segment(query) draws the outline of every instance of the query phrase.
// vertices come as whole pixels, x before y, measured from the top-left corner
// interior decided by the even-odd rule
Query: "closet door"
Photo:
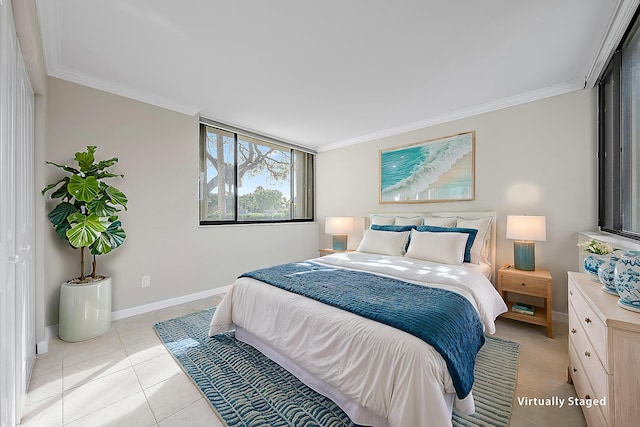
[[[19,258],[16,252],[15,229],[15,94],[17,43],[12,13],[9,0],[0,0],[0,52],[0,256],[0,408],[0,426],[14,426],[17,421],[16,404],[16,376],[17,358],[15,345],[17,337],[16,332],[16,264]]]
[[[17,103],[16,118],[16,171],[15,217],[17,258],[15,275],[16,287],[16,348],[17,352],[16,405],[18,414],[22,413],[30,375],[35,361],[36,351],[35,310],[35,271],[34,248],[35,243],[34,220],[34,199],[35,195],[34,180],[34,96],[22,55],[18,54],[16,98]]]
[[[0,0],[0,426],[15,426],[20,420],[32,368],[35,361],[36,344],[35,323],[34,204],[37,192],[34,186],[34,96],[16,35],[10,1]]]

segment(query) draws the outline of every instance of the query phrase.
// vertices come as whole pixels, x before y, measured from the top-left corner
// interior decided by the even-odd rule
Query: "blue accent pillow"
[[[416,229],[417,226],[413,225],[382,225],[372,224],[370,228],[370,229],[374,230],[385,231],[400,232],[411,231],[412,229]]]
[[[469,263],[471,262],[471,249],[475,240],[478,230],[470,228],[460,228],[456,227],[450,228],[433,226],[423,225],[416,228],[417,232],[448,232],[467,233],[468,235],[464,256],[464,262]]]
[[[403,232],[410,231],[418,227],[415,225],[384,225],[372,224],[369,229],[381,231],[398,232]],[[403,255],[406,251],[410,242],[410,236],[409,234],[403,252]]]

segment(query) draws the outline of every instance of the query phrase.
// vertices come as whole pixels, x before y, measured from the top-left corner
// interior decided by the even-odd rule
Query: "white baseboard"
[[[230,289],[232,285],[216,288],[209,290],[182,296],[166,300],[156,302],[113,312],[112,313],[112,320],[118,320],[170,307],[177,305],[186,303],[209,297],[226,293]]]
[[[36,347],[36,354],[38,355],[43,354],[48,352],[49,341],[51,337],[58,337],[58,324],[46,327],[45,332],[45,336],[44,341],[37,342]]]
[[[222,287],[214,288],[209,290],[182,296],[152,303],[112,312],[111,320],[118,320],[158,310],[178,305],[187,303],[201,299],[227,293],[232,285]],[[45,332],[45,340],[37,343],[37,354],[43,354],[48,352],[48,346],[50,338],[58,336],[58,324],[46,327]]]
[[[568,318],[568,313],[553,311],[552,314],[552,319],[556,321],[568,323],[569,319]]]

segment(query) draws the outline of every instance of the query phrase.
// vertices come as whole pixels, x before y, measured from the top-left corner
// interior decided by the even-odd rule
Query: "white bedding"
[[[336,390],[352,404],[337,401],[356,424],[398,427],[405,426],[443,426],[451,424],[451,403],[455,390],[444,360],[432,347],[417,337],[379,323],[248,278],[239,278],[214,313],[209,331],[211,335],[238,328],[243,334],[261,341],[270,352],[284,356],[301,370],[296,376],[312,376],[317,391],[317,383],[323,383]],[[507,308],[497,292],[477,266],[450,266],[407,258],[354,252],[336,254],[312,260],[314,262],[397,277],[407,281],[445,288],[463,295],[477,308],[487,333],[495,333],[494,319]],[[473,397],[470,393],[464,400],[455,399],[455,406],[463,413],[472,413],[474,409]]]

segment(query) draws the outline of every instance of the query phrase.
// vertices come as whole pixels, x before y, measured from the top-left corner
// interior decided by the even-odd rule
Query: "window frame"
[[[629,172],[623,153],[630,143],[624,135],[625,123],[625,111],[631,107],[625,104],[622,94],[623,82],[624,53],[629,37],[640,30],[639,9],[638,9],[625,32],[617,48],[612,55],[597,82],[598,98],[598,151],[597,155],[598,163],[598,225],[601,231],[606,232],[635,240],[640,240],[640,231],[625,230],[624,215],[625,210],[632,201],[624,198],[625,175]],[[607,95],[607,83],[614,85],[614,89]],[[611,126],[611,140],[608,139],[607,126]],[[610,115],[605,109],[609,104],[613,109]],[[640,149],[640,143],[636,143],[635,149]],[[608,100],[609,95],[612,99]]]
[[[206,183],[202,183],[202,178],[198,180],[199,191],[198,204],[199,226],[239,225],[279,224],[315,222],[315,172],[316,152],[305,147],[299,146],[285,142],[276,139],[207,119],[201,117],[199,123],[199,173],[201,177],[206,165],[206,128],[214,128],[233,135],[234,155],[233,176],[234,174],[233,195],[234,204],[233,211],[233,219],[207,220],[202,220],[202,205],[205,201]],[[289,176],[289,197],[289,219],[283,219],[247,220],[239,219],[238,163],[239,157],[239,141],[244,137],[274,146],[283,151],[288,150],[290,155]],[[311,198],[308,218],[295,218],[295,204],[294,199],[295,181],[295,162],[296,152],[303,153],[311,156],[312,161],[310,166],[311,170],[304,175],[311,180],[305,183]]]

